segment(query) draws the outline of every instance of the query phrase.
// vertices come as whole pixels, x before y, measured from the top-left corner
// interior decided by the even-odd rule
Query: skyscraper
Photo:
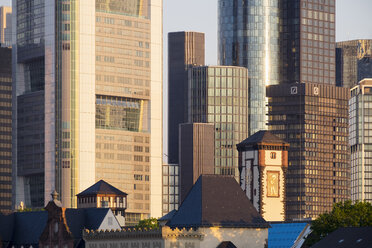
[[[205,40],[204,33],[192,32],[173,32],[168,34],[168,163],[178,163],[179,149],[178,151],[179,124],[187,123],[188,119],[188,73],[187,71],[190,66],[201,66],[205,64]]]
[[[337,49],[336,52],[337,52],[336,63],[337,67],[336,74],[337,78],[336,83],[339,86],[347,87],[351,88],[358,84],[357,83],[366,78],[372,78],[372,40],[352,40],[350,41],[336,42]]]
[[[251,135],[260,130],[266,129],[267,115],[267,106],[265,91],[267,85],[279,84],[279,1],[259,0],[251,0],[253,1],[241,0],[234,1],[226,0],[218,0],[218,56],[219,64],[233,66],[242,66],[248,68],[249,74],[249,94],[248,98],[249,116],[249,134]]]
[[[248,84],[248,71],[245,67],[222,66],[202,66],[189,69],[189,122],[193,123],[198,122],[214,124],[214,136],[215,144],[214,159],[215,163],[214,170],[215,174],[228,175],[234,175],[238,181],[239,176],[238,165],[238,152],[234,147],[242,140],[248,137],[248,107],[247,98],[249,93]]]
[[[12,84],[11,53],[11,49],[7,48],[0,48],[0,212],[10,212],[12,208],[12,159],[11,161],[12,153]]]
[[[205,174],[214,174],[214,155],[215,151],[214,146],[215,141],[214,136],[215,132],[214,123],[188,123],[180,125],[180,134],[179,145],[180,149],[179,166],[181,170],[180,177],[180,204],[185,199],[189,191],[196,182],[200,175]]]
[[[364,79],[356,86],[351,89],[351,97],[349,101],[349,114],[350,118],[349,137],[349,144],[351,147],[351,199],[354,201],[363,201],[365,200],[372,203],[372,138],[372,79]]]
[[[12,42],[12,8],[7,6],[0,6],[0,46],[5,47],[10,47]]]
[[[26,206],[35,207],[43,206],[49,194],[55,189],[60,193],[63,206],[76,207],[76,194],[102,178],[128,194],[127,223],[133,223],[150,215],[161,216],[162,121],[162,0],[132,0],[78,1],[46,2],[19,0],[13,0],[13,7],[15,11],[13,23],[17,22],[13,68],[14,87],[17,93],[17,98],[13,99],[13,111],[17,111],[13,141],[18,150],[13,158],[17,183],[15,204],[25,200]],[[27,108],[35,108],[30,112]],[[29,126],[26,130],[22,125]]]
[[[286,219],[316,218],[320,214],[331,210],[334,203],[350,199],[350,155],[348,143],[348,109],[349,89],[325,84],[303,83],[270,86],[266,89],[269,100],[269,131],[290,144],[288,155],[288,170],[286,178]]]
[[[286,82],[290,83],[299,82],[335,84],[335,0],[314,1],[306,0],[284,0],[280,1],[280,20],[281,24],[280,41],[280,82]]]

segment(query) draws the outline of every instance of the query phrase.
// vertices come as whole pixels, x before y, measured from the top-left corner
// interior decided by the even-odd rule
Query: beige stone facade
[[[105,231],[100,231],[84,230],[83,237],[87,248],[120,247],[136,247],[159,248],[185,248],[216,247],[221,243],[225,241],[230,241],[238,248],[264,248],[268,237],[268,228],[222,228],[216,227],[192,229],[172,229],[168,227],[162,227],[159,229],[149,230],[133,229],[129,229]]]

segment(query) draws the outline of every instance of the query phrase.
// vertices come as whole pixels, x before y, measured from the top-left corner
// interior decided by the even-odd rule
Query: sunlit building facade
[[[273,85],[267,88],[267,95],[269,99],[269,131],[290,144],[288,152],[288,168],[286,178],[286,220],[309,218],[315,219],[319,214],[331,211],[334,203],[340,202],[350,199],[350,155],[348,143],[349,127],[348,105],[349,89],[332,85],[308,83]]]
[[[367,201],[372,203],[372,79],[365,79],[360,82],[358,86],[353,87],[351,90],[351,97],[349,101],[349,111],[350,121],[349,134],[350,132],[349,140],[349,144],[351,148],[351,199],[354,201]]]
[[[12,40],[12,8],[8,6],[0,6],[0,46],[3,47],[11,47]]]
[[[248,120],[248,107],[247,98],[249,93],[248,82],[248,71],[245,67],[222,66],[204,66],[200,67],[194,67],[189,70],[189,123],[210,123],[214,124],[214,131],[215,148],[214,159],[215,163],[214,170],[215,174],[228,175],[234,175],[237,180],[239,176],[238,165],[238,152],[235,148],[235,145],[248,136],[249,127]]]
[[[43,206],[51,192],[55,189],[59,192],[62,204],[67,207],[76,207],[76,194],[92,185],[98,180],[103,179],[128,194],[127,223],[135,223],[151,214],[157,217],[161,215],[162,125],[162,0],[134,0],[76,1],[48,2],[17,0],[13,0],[13,7],[16,11],[14,19],[18,24],[14,39],[16,43],[13,78],[18,100],[13,101],[13,108],[18,111],[16,130],[13,134],[13,144],[18,145],[18,151],[13,160],[17,169],[14,175],[18,180],[14,205],[24,200],[26,206],[35,207]],[[33,118],[32,113],[22,110],[28,107],[27,102],[36,102],[38,118]],[[38,133],[25,132],[21,125],[28,125]],[[33,123],[27,122],[27,114],[30,119]],[[29,144],[34,150],[27,149]],[[29,14],[38,13],[37,17]]]
[[[248,106],[249,108],[249,134],[251,135],[260,130],[267,129],[266,125],[267,119],[267,104],[265,90],[267,85],[279,84],[279,1],[259,0],[248,1],[244,0],[231,1],[227,0],[218,0],[218,60],[220,65],[236,66],[240,66],[248,68],[250,81],[249,86]]]

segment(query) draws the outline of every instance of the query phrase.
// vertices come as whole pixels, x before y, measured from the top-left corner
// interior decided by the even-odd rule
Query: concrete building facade
[[[372,126],[372,79],[364,79],[356,86],[351,89],[351,97],[349,101],[349,114],[350,118],[349,135],[349,144],[351,148],[351,197],[352,201],[367,201],[372,203]]]
[[[14,22],[19,24],[14,33],[15,44],[13,66],[14,70],[13,75],[16,96],[13,101],[13,109],[18,112],[14,119],[13,145],[18,148],[13,157],[15,168],[14,177],[17,181],[15,205],[22,201],[31,207],[42,207],[51,191],[55,189],[62,194],[60,198],[63,206],[76,207],[76,194],[102,178],[128,194],[128,218],[137,221],[150,215],[161,216],[162,125],[162,0],[108,1],[67,1],[56,3],[27,4],[25,0],[13,0]],[[36,111],[38,118],[31,118],[32,122],[27,122],[26,102],[34,102],[40,108]],[[22,123],[29,125],[39,133],[23,133]],[[29,143],[36,148],[31,151],[22,146]],[[31,17],[30,12],[38,14]]]
[[[350,199],[350,153],[348,145],[349,123],[348,108],[349,90],[345,88],[322,84],[303,83],[272,86],[267,87],[267,95],[269,99],[269,131],[290,144],[288,155],[288,169],[286,181],[286,219],[292,219],[315,218],[320,214],[331,211],[334,203]]]

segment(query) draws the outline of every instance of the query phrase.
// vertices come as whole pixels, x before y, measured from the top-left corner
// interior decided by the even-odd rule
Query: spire
[[[55,189],[51,194],[52,198],[52,200],[55,200],[53,201],[58,200],[58,195],[59,195]]]

